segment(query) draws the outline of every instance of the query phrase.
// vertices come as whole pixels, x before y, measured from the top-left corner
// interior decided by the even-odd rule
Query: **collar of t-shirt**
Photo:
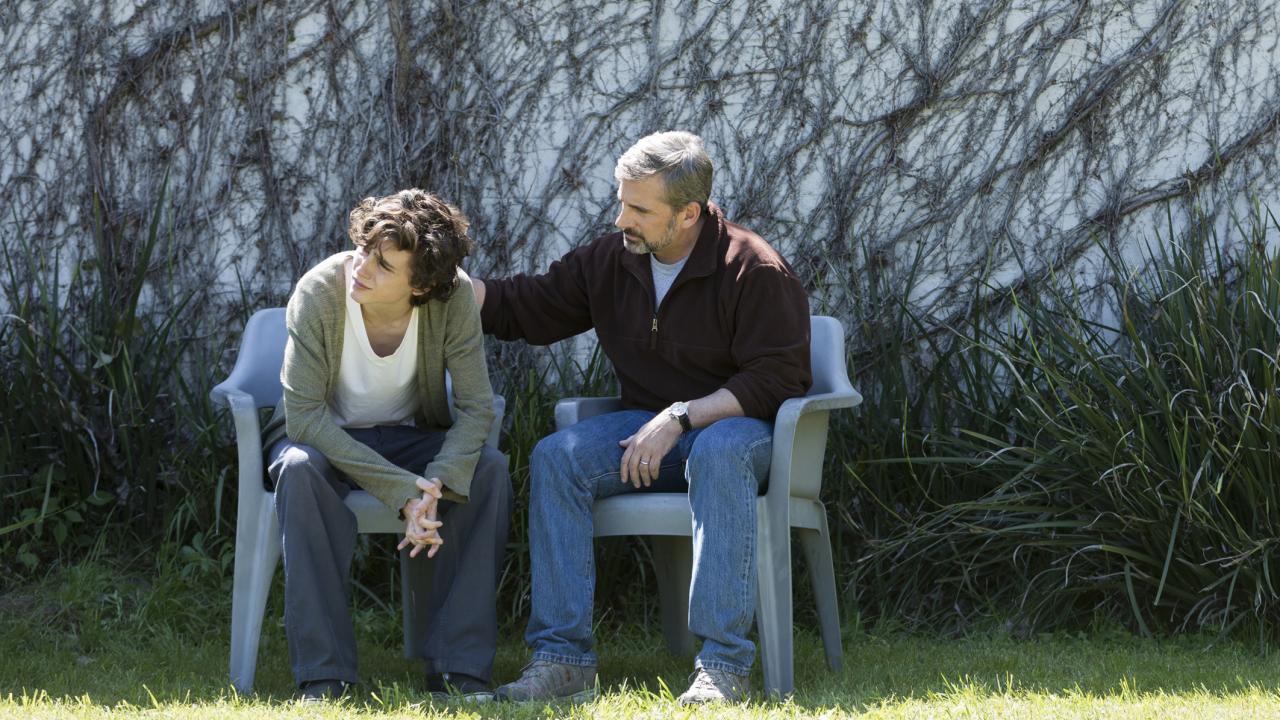
[[[650,253],[651,268],[655,291],[655,308],[659,307],[677,276],[688,260],[688,255],[675,263],[669,264],[663,263],[657,260],[656,256]]]

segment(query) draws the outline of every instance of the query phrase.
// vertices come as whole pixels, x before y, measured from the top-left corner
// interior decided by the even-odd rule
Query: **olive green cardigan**
[[[288,336],[281,373],[283,396],[264,432],[264,449],[285,437],[318,450],[333,465],[390,508],[400,510],[408,499],[422,496],[415,483],[417,474],[399,468],[337,426],[330,402],[338,382],[340,360],[342,356],[347,292],[343,263],[349,252],[334,254],[308,271],[298,282],[285,311]],[[465,502],[478,458],[494,419],[492,388],[488,376],[479,313],[468,276],[459,268],[456,287],[447,301],[430,300],[418,308],[418,349],[416,373],[421,405],[414,422],[421,429],[448,429],[443,448],[420,474],[424,478],[437,477],[445,484],[445,498]],[[445,385],[445,369],[451,375],[457,420],[451,418]]]

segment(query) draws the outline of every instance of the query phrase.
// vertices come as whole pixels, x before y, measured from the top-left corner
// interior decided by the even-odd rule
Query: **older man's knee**
[[[754,420],[743,418],[729,418],[718,422],[703,430],[695,440],[688,459],[687,469],[693,480],[700,474],[711,472],[727,467],[734,467],[752,474],[759,481],[767,475],[772,446],[771,428]]]
[[[571,461],[571,443],[568,432],[562,430],[543,437],[536,444],[530,455],[530,468],[532,474],[540,474],[540,470],[560,466]]]

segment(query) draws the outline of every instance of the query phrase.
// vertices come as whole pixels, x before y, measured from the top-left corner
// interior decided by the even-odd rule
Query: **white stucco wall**
[[[76,261],[95,257],[87,230],[97,189],[119,264],[127,264],[145,235],[147,216],[168,168],[168,264],[153,276],[155,304],[190,288],[206,308],[278,305],[302,270],[341,245],[346,212],[358,198],[419,184],[457,203],[472,217],[479,248],[468,268],[480,276],[538,269],[569,248],[609,229],[613,211],[612,161],[631,141],[650,131],[682,127],[703,134],[717,164],[715,200],[784,250],[809,285],[815,305],[852,319],[853,301],[875,279],[902,289],[919,259],[910,296],[939,322],[973,282],[1034,285],[1049,270],[1087,273],[1096,262],[1095,236],[1135,257],[1170,211],[1179,224],[1193,206],[1216,216],[1224,228],[1255,199],[1279,210],[1280,16],[1272,0],[923,2],[911,1],[612,2],[595,9],[569,2],[324,3],[316,1],[159,3],[139,11],[132,2],[19,1],[0,10],[0,217],[7,256],[21,259],[19,239],[60,255],[69,303],[94,290],[93,275],[75,275]],[[401,64],[389,13],[406,5]],[[206,312],[199,322],[232,326],[231,316]]]

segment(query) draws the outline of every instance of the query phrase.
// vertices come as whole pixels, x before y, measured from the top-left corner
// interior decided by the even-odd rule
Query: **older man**
[[[540,440],[531,458],[530,542],[533,602],[526,638],[534,657],[518,680],[497,689],[499,700],[586,699],[595,695],[597,658],[592,650],[591,621],[594,583],[592,505],[596,499],[627,492],[687,489],[693,518],[693,569],[688,626],[702,641],[691,686],[679,699],[686,704],[744,698],[756,648],[748,638],[756,601],[756,498],[768,477],[774,414],[784,399],[805,394],[810,382],[807,294],[784,259],[760,237],[728,220],[710,200],[712,165],[700,138],[687,132],[664,132],[642,138],[617,160],[618,230],[569,252],[542,275],[473,282],[485,333],[545,345],[593,328],[618,377],[624,410],[590,419]]]

